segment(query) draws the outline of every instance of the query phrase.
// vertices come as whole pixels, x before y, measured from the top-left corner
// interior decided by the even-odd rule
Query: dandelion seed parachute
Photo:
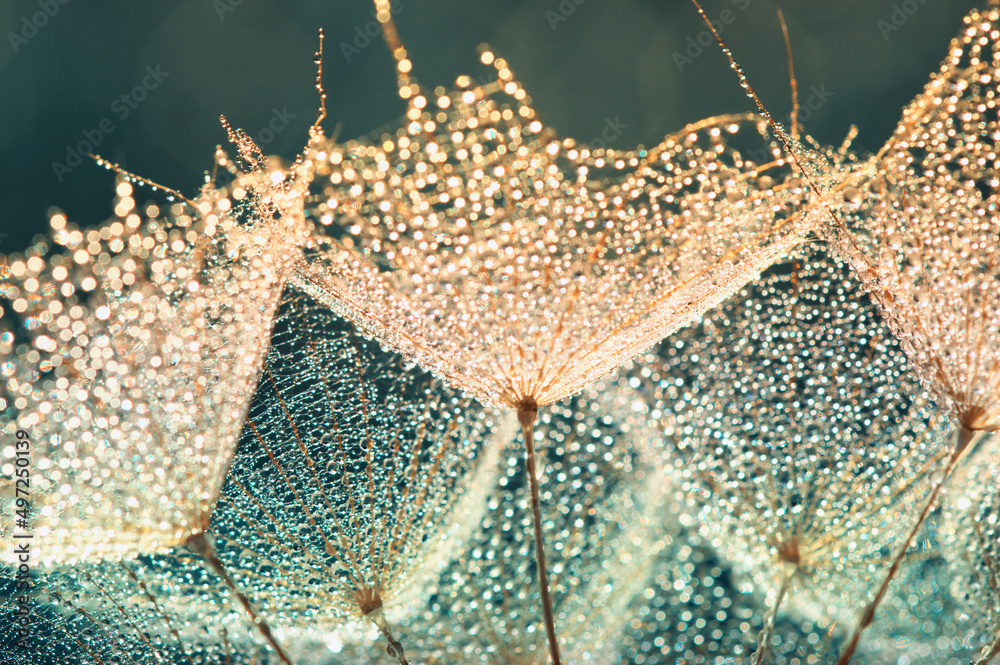
[[[488,405],[517,410],[523,433],[535,520],[540,521],[532,428],[540,408],[569,396],[718,303],[804,239],[818,221],[812,209],[796,213],[809,196],[798,175],[780,158],[761,165],[746,159],[739,146],[777,156],[776,148],[763,138],[763,122],[752,116],[721,116],[690,125],[653,148],[625,152],[577,145],[544,127],[505,59],[484,48],[480,59],[497,72],[495,82],[476,86],[468,76],[459,77],[454,90],[424,90],[411,75],[412,65],[391,21],[389,2],[376,1],[377,17],[396,63],[400,96],[408,103],[405,119],[393,130],[343,144],[331,141],[316,154],[314,198],[307,212],[329,231],[315,234],[291,281],[354,323],[359,329]],[[554,663],[560,662],[547,589],[542,529],[535,527],[545,621]]]
[[[32,532],[34,561],[45,564],[124,559],[186,545],[204,556],[240,600],[252,623],[286,665],[290,662],[249,599],[233,585],[204,535],[229,465],[268,345],[274,311],[307,232],[302,203],[308,181],[308,148],[289,170],[271,170],[250,139],[226,126],[249,168],[241,172],[219,149],[216,165],[230,181],[220,185],[209,179],[194,201],[168,189],[173,204],[136,207],[131,181],[152,184],[118,170],[116,218],[98,229],[80,231],[60,214],[52,216],[53,239],[61,250],[40,241],[23,256],[1,257],[0,268],[0,347],[14,359],[3,364],[0,391],[0,429],[13,439],[16,429],[29,431],[32,443],[31,520],[18,528]],[[16,535],[6,514],[2,533],[7,553],[13,553]],[[0,469],[12,491],[15,469],[11,460]]]
[[[352,622],[363,631],[373,622],[380,627],[392,653],[402,663],[412,635],[399,633],[397,623],[426,603],[427,586],[476,523],[497,469],[497,457],[504,442],[514,437],[512,414],[494,414],[422,373],[406,370],[398,356],[389,356],[372,343],[356,337],[351,327],[315,299],[290,289],[282,304],[265,370],[212,524],[221,559],[243,588],[253,588],[255,604],[290,644],[299,644],[314,633],[336,633]]]
[[[486,51],[483,58],[497,69],[497,82],[479,87],[463,76],[456,90],[421,91],[411,100],[406,122],[395,131],[344,144],[328,143],[316,164],[318,189],[308,212],[331,231],[317,236],[295,273],[294,283],[358,324],[359,328],[486,403],[515,409],[529,397],[540,407],[566,397],[715,305],[803,239],[811,224],[793,211],[806,196],[798,181],[777,163],[761,165],[748,162],[734,145],[762,141],[750,116],[726,116],[691,125],[652,149],[627,152],[591,148],[557,138],[541,122],[504,60]]]
[[[628,613],[629,620],[621,643],[621,662],[636,665],[673,665],[678,662],[694,665],[714,665],[719,662],[742,662],[757,649],[757,636],[764,627],[769,612],[760,595],[740,584],[732,569],[694,529],[686,529],[675,536],[658,556],[646,588],[638,595]],[[774,627],[774,634],[780,641],[769,650],[769,665],[787,665],[824,662],[823,658],[833,654],[838,637],[829,620],[791,620],[783,616]]]
[[[996,303],[997,262],[994,254],[1000,163],[994,150],[998,133],[997,94],[998,58],[997,37],[998,1],[990,0],[986,12],[973,11],[966,18],[966,28],[953,40],[950,55],[919,97],[906,110],[894,135],[880,152],[824,195],[815,179],[804,173],[817,197],[816,207],[829,213],[830,237],[860,276],[865,288],[890,324],[926,386],[957,424],[952,451],[910,531],[887,567],[887,574],[864,609],[836,665],[848,665],[899,567],[910,543],[926,519],[960,458],[983,433],[1000,428],[1000,360],[995,353],[999,321]],[[802,163],[799,149],[769,115],[697,1],[692,0],[725,52],[746,91],[769,121],[769,126],[793,162]]]
[[[697,519],[704,537],[763,594],[786,611],[815,620],[849,621],[858,610],[852,602],[865,596],[867,578],[890,553],[906,515],[920,496],[926,479],[947,455],[945,442],[950,425],[906,373],[905,359],[876,313],[859,300],[843,265],[816,250],[799,252],[793,262],[776,266],[732,301],[705,317],[701,326],[674,336],[637,365],[659,381],[657,410],[662,413],[670,457],[685,474],[700,508]]]
[[[893,137],[849,185],[831,225],[830,237],[850,263],[896,335],[922,382],[959,427],[943,474],[912,530],[915,535],[961,456],[986,432],[1000,429],[1000,288],[1000,257],[996,246],[1000,223],[1000,163],[996,151],[1000,120],[997,109],[1000,74],[1000,6],[993,0],[985,11],[971,11],[939,71],[906,109]],[[897,557],[859,622],[837,665],[847,665],[899,565]]]
[[[997,242],[1000,225],[1000,161],[995,150],[1000,132],[998,83],[1000,78],[999,10],[993,2],[989,9],[968,14],[962,32],[953,40],[948,57],[920,95],[905,110],[892,139],[860,172],[863,177],[844,192],[837,208],[840,223],[829,225],[838,249],[849,259],[869,294],[899,339],[919,378],[953,420],[972,432],[1000,429],[1000,345],[1000,259]]]
[[[647,407],[635,392],[613,378],[595,384],[567,403],[540,415],[537,433],[545,459],[544,515],[550,535],[552,596],[565,659],[575,663],[615,663],[628,606],[644,586],[648,571],[663,544],[677,532],[676,485],[659,464],[657,433],[647,426]],[[514,665],[547,662],[546,636],[536,624],[540,612],[532,538],[532,516],[523,499],[529,490],[523,476],[516,442],[512,437],[505,449],[499,475],[489,489],[488,510],[458,547],[454,559],[433,582],[427,602],[396,626],[411,662],[465,665],[476,663]],[[357,649],[357,636],[315,634],[301,646],[302,654],[330,652],[327,646],[335,643],[340,654],[318,658],[318,662],[384,662],[385,655]]]
[[[240,174],[227,186],[206,185],[198,197],[187,203],[137,206],[132,185],[123,177],[117,183],[116,218],[97,229],[79,230],[58,213],[51,218],[53,246],[41,241],[24,254],[0,259],[4,362],[0,401],[3,431],[12,441],[17,427],[29,431],[32,443],[32,527],[38,537],[38,559],[44,563],[128,557],[177,545],[207,526],[257,380],[277,302],[306,231],[300,202],[296,211],[293,190],[255,172]],[[14,488],[12,459],[2,467],[6,487]]]

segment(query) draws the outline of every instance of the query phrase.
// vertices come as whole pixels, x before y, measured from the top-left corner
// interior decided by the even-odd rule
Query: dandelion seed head
[[[473,86],[466,76],[455,90],[436,89],[437,110],[421,102],[424,92],[410,99],[406,119],[393,129],[341,144],[330,142],[319,151],[310,216],[322,223],[294,279],[296,284],[353,321],[360,329],[487,403],[513,408],[529,397],[542,407],[570,395],[724,299],[801,240],[816,221],[813,211],[797,215],[796,208],[808,195],[781,160],[755,162],[746,155],[758,145],[769,146],[762,124],[751,116],[725,116],[692,125],[651,148],[622,151],[592,147],[558,137],[538,120],[530,99],[503,59],[487,51],[485,61],[496,69],[494,82]]]
[[[857,185],[843,192],[852,205],[841,209],[842,225],[832,230],[836,241],[899,339],[919,378],[956,422],[971,430],[1000,429],[1000,310],[997,305],[1000,288],[1000,212],[1000,160],[996,148],[1000,133],[997,84],[1000,79],[1000,51],[997,28],[1000,11],[995,7],[967,15],[963,31],[952,41],[948,57],[920,95],[906,109],[891,141],[860,173]]]
[[[423,372],[405,369],[401,360],[360,337],[334,313],[310,297],[292,289],[282,302],[265,369],[220,501],[213,516],[212,533],[222,537],[219,555],[243,587],[255,589],[256,605],[274,626],[297,640],[317,632],[332,633],[361,618],[365,627],[374,612],[391,623],[425,601],[427,584],[474,525],[484,506],[484,496],[497,470],[498,437],[512,437],[514,423],[507,413],[498,422],[492,412],[448,389]]]
[[[305,185],[299,178],[275,185],[257,171],[232,168],[224,173],[229,182],[206,185],[195,199],[164,205],[137,206],[134,176],[120,172],[116,187],[115,217],[96,229],[79,229],[56,210],[50,218],[51,235],[22,254],[0,257],[0,324],[11,359],[3,368],[1,431],[12,440],[18,427],[29,432],[33,467],[52,471],[32,477],[31,499],[38,513],[31,526],[50,536],[37,553],[45,563],[107,558],[116,559],[168,548],[207,526],[257,380],[277,302],[306,233],[301,200]],[[235,189],[253,193],[240,202],[233,199]]]
[[[890,552],[901,523],[944,454],[949,425],[905,372],[905,358],[872,308],[859,299],[844,266],[815,249],[802,251],[789,263],[779,264],[729,302],[705,317],[700,326],[673,337],[656,358],[646,356],[637,366],[654,362],[645,385],[654,385],[673,463],[685,473],[692,496],[701,507],[697,519],[703,535],[740,574],[747,575],[761,592],[774,592],[783,574],[793,574],[788,605],[815,619],[832,614],[850,621],[857,609],[853,603],[867,596],[863,581]]]

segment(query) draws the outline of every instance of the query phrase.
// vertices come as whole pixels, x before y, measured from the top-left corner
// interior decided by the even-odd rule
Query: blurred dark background
[[[98,223],[110,215],[113,175],[85,158],[76,166],[76,145],[88,137],[101,140],[95,151],[134,172],[191,194],[212,164],[213,146],[226,141],[218,115],[268,142],[263,150],[291,158],[301,149],[317,106],[312,58],[320,26],[326,29],[325,83],[329,98],[327,132],[342,122],[341,139],[361,135],[397,117],[404,107],[396,94],[392,61],[376,29],[369,0],[146,0],[4,0],[0,10],[0,254],[23,250],[34,234],[45,230],[48,208],[56,205],[82,226]],[[610,146],[625,148],[655,143],[665,134],[712,114],[751,110],[717,46],[711,44],[694,7],[688,0],[516,0],[473,3],[461,0],[396,0],[398,27],[422,84],[450,86],[458,74],[490,75],[478,62],[475,45],[486,41],[508,60],[546,122],[562,135],[588,141],[613,134]],[[862,130],[855,146],[873,152],[888,138],[904,106],[936,71],[973,0],[784,0],[781,4],[790,30],[802,100],[818,108],[804,113],[806,130],[824,143],[840,143],[852,123]],[[774,115],[787,117],[790,106],[786,58],[774,0],[702,0],[708,17],[720,20],[725,40]],[[268,125],[282,128],[268,136]]]

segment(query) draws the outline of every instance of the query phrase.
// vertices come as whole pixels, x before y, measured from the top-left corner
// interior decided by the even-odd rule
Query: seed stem
[[[535,549],[539,588],[542,605],[544,622],[552,665],[561,665],[558,640],[555,629],[544,548],[544,542],[540,504],[540,495],[535,462],[535,453],[533,435],[533,426],[537,419],[538,406],[534,399],[527,398],[521,402],[518,408],[518,420],[521,425],[525,442],[525,463],[531,494],[531,507],[533,516]]]
[[[791,581],[798,569],[797,565],[786,562],[782,562],[783,567],[781,584],[777,593],[774,606],[769,614],[764,626],[758,636],[758,644],[753,660],[753,665],[761,665],[766,654],[779,610],[784,599],[787,595]]]
[[[877,592],[864,611],[846,647],[837,661],[835,665],[848,665],[857,648],[862,632],[873,623],[875,611],[883,599],[893,578],[894,578],[913,539],[934,506],[940,493],[962,455],[977,436],[977,432],[960,425],[955,434],[955,444],[942,476],[933,489],[915,524],[902,544]]]
[[[1000,634],[990,647],[988,651],[984,653],[982,657],[972,665],[988,665],[994,658],[998,654],[1000,654]]]
[[[189,549],[202,557],[209,566],[222,580],[239,601],[252,623],[277,654],[280,660],[286,665],[295,665],[274,635],[265,619],[258,614],[248,597],[241,591],[224,564],[219,558],[213,543],[204,533],[198,533],[188,538],[186,544]]]
[[[387,643],[386,652],[400,663],[400,665],[409,665],[404,653],[401,643],[394,636],[392,630],[385,618],[381,607],[380,607],[365,614],[376,626]]]

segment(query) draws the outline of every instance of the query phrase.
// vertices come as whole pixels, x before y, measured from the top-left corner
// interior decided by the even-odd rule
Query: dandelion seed
[[[779,163],[755,164],[734,148],[756,131],[752,116],[715,117],[686,128],[654,148],[625,152],[588,148],[569,139],[560,141],[537,121],[537,115],[503,59],[485,51],[498,73],[495,84],[472,87],[464,76],[455,91],[436,90],[449,101],[447,112],[410,107],[413,120],[392,133],[325,147],[326,160],[316,162],[318,191],[309,213],[331,229],[330,235],[319,235],[296,271],[295,283],[356,323],[361,329],[487,404],[516,409],[529,400],[542,407],[568,396],[718,303],[803,239],[809,228],[794,212],[806,193]],[[409,94],[427,94],[413,83]]]
[[[206,528],[257,379],[278,297],[296,254],[291,229],[278,229],[259,217],[239,221],[239,204],[211,186],[192,202],[201,216],[182,206],[136,208],[130,184],[120,178],[116,206],[122,214],[99,229],[79,230],[57,213],[51,219],[53,238],[62,250],[39,243],[24,256],[5,257],[3,269],[5,348],[15,362],[5,365],[3,430],[12,438],[17,427],[31,434],[34,469],[50,469],[32,478],[31,499],[35,508],[34,528],[46,534],[40,561],[47,563],[124,557],[171,547]],[[226,254],[234,242],[242,247],[234,259]]]
[[[204,539],[261,368],[277,303],[306,235],[303,205],[308,149],[289,171],[293,175],[277,181],[246,139],[230,129],[250,168],[240,172],[219,149],[216,166],[233,177],[227,186],[208,181],[198,197],[174,204],[136,206],[132,182],[148,182],[119,170],[115,218],[98,229],[79,230],[58,213],[51,217],[53,248],[40,241],[23,256],[0,257],[0,346],[14,361],[4,364],[0,400],[0,427],[12,440],[17,429],[29,432],[34,473],[30,479],[32,527],[41,537],[38,560],[44,564],[128,558],[186,544],[216,562],[210,541]],[[235,589],[254,623],[282,657],[281,648],[255,614],[248,599]],[[15,550],[6,531],[7,552]]]
[[[426,586],[475,523],[496,470],[500,446],[491,444],[492,438],[513,436],[512,417],[504,428],[483,409],[422,375],[403,371],[398,358],[386,357],[374,344],[357,339],[335,314],[308,296],[291,291],[283,302],[266,368],[221,500],[213,516],[212,532],[228,539],[218,555],[243,588],[253,588],[256,604],[286,635],[286,641],[298,642],[315,632],[334,633],[352,618],[377,625],[393,657],[405,664],[404,645],[411,637],[398,635],[391,623],[425,601]]]
[[[553,608],[562,639],[566,642],[565,658],[571,662],[611,662],[616,659],[627,608],[643,584],[659,549],[677,530],[676,506],[672,494],[678,490],[671,477],[663,473],[657,452],[660,443],[657,433],[649,427],[647,409],[638,394],[615,378],[595,383],[580,395],[540,416],[538,436],[546,455],[544,520],[550,533]],[[504,452],[499,476],[488,490],[488,511],[461,544],[455,556],[430,589],[430,601],[406,619],[407,653],[417,663],[443,663],[524,665],[547,662],[546,636],[536,626],[539,608],[530,511],[521,499],[530,491],[520,471],[516,442],[512,438]],[[378,655],[356,651],[349,636],[336,643],[352,662],[379,662]],[[313,642],[302,649],[314,653],[327,638],[313,636]]]
[[[1000,428],[1000,359],[993,353],[1000,330],[1000,317],[994,305],[998,267],[994,254],[999,163],[994,149],[999,135],[996,106],[998,2],[991,0],[987,12],[973,11],[966,19],[966,28],[953,40],[950,55],[922,93],[906,110],[894,136],[878,154],[825,196],[807,169],[802,173],[817,196],[814,206],[829,213],[833,239],[857,271],[869,295],[886,317],[927,387],[958,424],[951,456],[907,538],[890,564],[886,576],[862,615],[836,665],[848,664],[910,545],[959,459],[982,432]],[[801,165],[801,151],[769,115],[698,3],[692,0],[722,47],[748,95],[753,99],[791,160]]]
[[[950,55],[922,93],[907,108],[894,135],[874,161],[878,173],[854,191],[865,198],[859,210],[838,215],[846,226],[837,230],[837,245],[850,260],[871,296],[899,338],[920,379],[956,422],[971,432],[1000,429],[1000,310],[996,307],[1000,266],[997,255],[1000,160],[995,152],[1000,129],[997,112],[996,82],[1000,76],[1000,54],[996,39],[998,9],[982,13],[975,11],[965,19],[966,27],[952,43]]]
[[[316,186],[309,214],[330,230],[317,235],[294,273],[294,283],[352,321],[363,331],[486,404],[518,411],[524,434],[528,477],[536,476],[531,427],[540,408],[571,395],[722,300],[803,239],[816,219],[794,212],[809,195],[783,159],[754,163],[740,149],[763,145],[763,154],[772,155],[774,146],[763,140],[757,117],[725,116],[690,125],[653,148],[625,152],[591,148],[557,136],[540,122],[528,96],[505,60],[486,48],[480,59],[496,71],[496,81],[481,86],[462,76],[453,90],[422,88],[411,75],[412,65],[391,21],[388,2],[376,2],[386,40],[396,60],[400,95],[409,104],[404,121],[392,130],[342,144],[330,141],[315,164]],[[552,621],[547,620],[555,665],[559,663]],[[544,552],[538,531],[539,566],[544,570]],[[552,604],[541,584],[544,608]]]
[[[762,662],[780,608],[812,619],[851,616],[868,571],[885,558],[900,529],[896,515],[905,514],[920,496],[921,481],[938,468],[948,425],[905,373],[905,357],[893,345],[889,330],[858,300],[843,267],[814,251],[777,268],[705,319],[702,328],[674,336],[660,352],[671,360],[646,370],[661,377],[659,403],[675,464],[685,472],[702,507],[698,518],[703,534],[737,570],[772,598],[772,612],[760,636],[754,663]]]
[[[837,216],[832,235],[898,337],[919,378],[959,426],[945,472],[914,529],[918,529],[957,462],[982,432],[1000,429],[1000,310],[997,299],[1000,270],[997,251],[1000,162],[995,151],[1000,130],[996,104],[1000,65],[997,31],[1000,10],[993,1],[985,12],[974,11],[966,17],[964,30],[953,40],[948,57],[923,91],[905,110],[894,136],[863,171],[868,177],[859,184],[862,201],[855,212],[851,206]],[[898,566],[895,562],[860,622],[837,665],[846,665]]]

